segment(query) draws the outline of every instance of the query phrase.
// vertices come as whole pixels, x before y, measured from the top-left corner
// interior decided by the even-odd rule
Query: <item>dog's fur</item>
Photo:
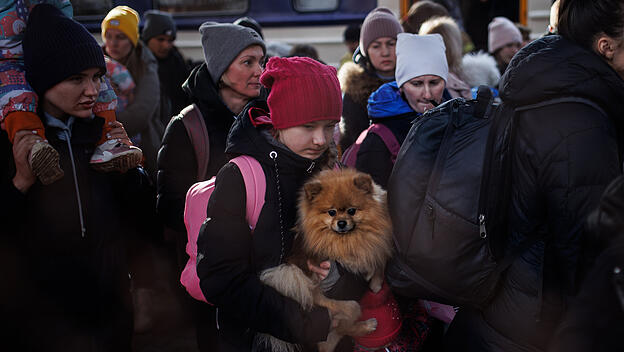
[[[326,307],[338,323],[331,331],[328,340],[319,344],[319,351],[332,351],[343,335],[356,336],[363,336],[375,330],[377,323],[375,319],[357,321],[362,312],[356,301],[339,301],[327,298],[322,293],[317,282],[307,267],[308,260],[314,263],[329,260],[339,262],[348,270],[369,280],[369,286],[375,292],[379,291],[383,282],[384,267],[392,252],[391,226],[386,205],[386,193],[381,187],[374,183],[369,175],[351,169],[323,171],[304,185],[299,202],[299,216],[297,226],[297,237],[293,255],[289,257],[287,263],[264,271],[261,275],[261,281],[300,303],[304,309],[310,310],[314,305]],[[298,346],[289,344],[267,335],[259,334],[256,343],[269,344],[273,351],[296,351]]]

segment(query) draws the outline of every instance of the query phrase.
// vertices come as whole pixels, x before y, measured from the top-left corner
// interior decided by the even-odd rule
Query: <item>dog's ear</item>
[[[322,189],[322,185],[320,181],[318,180],[314,180],[310,182],[309,182],[304,185],[304,189],[306,197],[308,201],[312,201],[321,191]]]
[[[355,186],[360,189],[364,191],[366,193],[372,193],[373,189],[373,183],[372,179],[370,175],[361,173],[361,174],[356,175],[353,181]]]

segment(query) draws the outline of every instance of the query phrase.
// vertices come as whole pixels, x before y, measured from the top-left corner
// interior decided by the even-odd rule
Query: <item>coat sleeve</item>
[[[122,122],[129,136],[134,136],[148,129],[148,125],[154,114],[159,106],[160,92],[157,61],[149,57],[144,60],[145,64],[145,71],[140,80],[136,83],[134,101],[127,106],[125,110],[117,114],[118,120]],[[143,50],[149,50],[146,46]]]
[[[263,284],[254,269],[252,235],[245,219],[245,190],[242,176],[236,165],[226,163],[217,176],[215,189],[211,196],[207,211],[207,219],[201,229],[198,239],[198,257],[197,270],[202,291],[207,300],[234,317],[244,322],[253,330],[271,335],[288,342],[309,344],[325,340],[330,326],[328,311],[323,308],[316,308],[309,312],[304,311],[295,301],[282,295],[272,288]]]
[[[183,218],[186,194],[188,190],[197,180],[197,163],[193,147],[185,128],[183,122],[180,118],[173,117],[166,129],[158,155],[157,188],[158,193],[157,202],[157,206],[158,212],[165,224],[173,229],[184,232],[185,228]]]
[[[361,146],[357,154],[356,167],[357,170],[370,174],[374,181],[382,187],[382,188],[387,189],[388,180],[392,171],[393,166],[391,153],[390,152],[381,138],[377,135],[373,133],[368,133]]]

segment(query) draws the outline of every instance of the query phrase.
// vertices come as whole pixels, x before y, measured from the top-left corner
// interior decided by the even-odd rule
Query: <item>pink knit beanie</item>
[[[388,8],[380,7],[371,11],[365,18],[360,31],[360,50],[363,56],[367,56],[367,50],[369,45],[375,40],[382,37],[390,37],[396,39],[398,33],[402,33],[403,30],[396,16]]]
[[[287,58],[274,57],[270,58],[260,79],[261,83],[270,90],[267,101],[273,126],[277,130],[301,125],[310,122],[321,120],[334,120],[339,121],[342,113],[342,96],[335,68],[306,57],[293,57]]]
[[[522,43],[522,37],[521,33],[514,23],[504,17],[495,17],[488,26],[488,51],[493,54],[495,52],[499,49],[511,43]]]

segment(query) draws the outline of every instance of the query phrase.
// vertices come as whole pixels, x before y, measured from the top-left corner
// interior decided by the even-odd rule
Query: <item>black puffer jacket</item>
[[[509,244],[510,250],[526,239],[536,237],[540,240],[514,261],[501,284],[501,289],[489,306],[482,312],[461,311],[448,332],[449,350],[499,351],[541,351],[546,348],[565,309],[568,298],[575,293],[582,251],[582,229],[586,216],[598,203],[600,196],[610,181],[621,174],[622,128],[624,121],[624,82],[612,68],[600,57],[559,36],[553,36],[534,41],[515,56],[501,82],[501,96],[505,105],[521,106],[559,97],[582,97],[592,101],[605,111],[605,115],[595,108],[581,103],[560,103],[523,112],[517,116],[516,140],[512,157],[512,183],[511,204],[509,209],[511,233]]]
[[[357,155],[356,166],[357,170],[370,174],[375,182],[385,189],[387,189],[388,181],[394,165],[390,151],[381,137],[373,133],[368,133],[366,137],[362,143]],[[394,117],[373,120],[374,123],[382,124],[390,130],[396,139],[399,145],[403,143],[410,129],[412,121],[419,115],[415,112],[413,112]]]
[[[60,164],[65,173],[64,177],[52,184],[44,186],[37,182],[24,195],[14,187],[11,180],[15,172],[10,145],[2,145],[0,184],[2,199],[0,218],[2,222],[2,243],[13,243],[15,252],[10,254],[23,259],[23,266],[3,269],[10,273],[2,278],[14,278],[17,285],[5,281],[4,296],[16,298],[13,302],[2,301],[2,309],[4,317],[14,325],[17,334],[10,339],[24,350],[64,351],[69,348],[87,351],[130,351],[132,331],[132,312],[126,256],[126,241],[146,226],[142,214],[144,194],[149,182],[147,174],[136,169],[120,174],[95,172],[88,164],[97,142],[101,137],[103,119],[78,119],[71,125],[71,150],[66,141],[58,138],[59,128],[46,126],[46,137],[60,154]],[[0,138],[7,139],[3,132]]]
[[[590,215],[588,222],[591,236],[589,241],[600,253],[595,263],[587,265],[591,270],[584,280],[579,293],[572,301],[566,315],[562,321],[549,351],[554,352],[581,352],[585,351],[604,352],[617,351],[621,349],[624,332],[624,216],[624,176],[620,176],[610,184],[602,197],[599,208]]]
[[[158,157],[158,169],[157,180],[158,192],[157,209],[166,225],[178,231],[185,231],[183,216],[186,192],[193,183],[197,182],[197,162],[194,150],[181,118],[177,116],[171,119],[164,134]],[[224,152],[228,133],[235,119],[235,115],[231,112],[219,97],[216,86],[211,79],[205,63],[203,63],[192,71],[183,88],[199,108],[204,119],[210,139],[209,144],[210,151],[207,178],[213,177],[228,160]]]
[[[208,220],[201,229],[198,240],[198,261],[197,268],[201,288],[207,300],[218,306],[219,343],[222,350],[250,351],[255,332],[266,333],[290,342],[313,343],[326,339],[329,326],[329,315],[325,308],[317,308],[307,313],[295,302],[260,282],[259,273],[284,261],[292,246],[294,233],[290,230],[295,226],[299,190],[305,181],[323,165],[327,165],[327,153],[316,161],[301,157],[269,138],[252,124],[248,112],[249,106],[235,122],[228,139],[227,153],[233,155],[249,155],[259,161],[266,177],[266,189],[265,202],[252,235],[245,219],[246,212],[245,188],[239,168],[233,164],[227,164],[218,172],[215,189],[211,196],[207,211]],[[250,105],[268,111],[266,104],[260,100]],[[273,152],[277,153],[274,161],[269,155]]]

